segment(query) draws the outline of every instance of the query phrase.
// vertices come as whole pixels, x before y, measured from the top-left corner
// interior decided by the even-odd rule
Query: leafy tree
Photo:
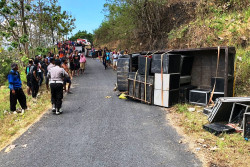
[[[69,40],[74,41],[76,41],[78,39],[86,39],[90,42],[92,43],[93,41],[93,34],[89,33],[85,30],[81,31],[78,31],[76,34],[69,38]]]
[[[31,10],[30,1],[20,0],[11,0],[7,1],[5,0],[1,0],[0,3],[0,7],[1,25],[0,23],[1,34],[0,34],[5,40],[10,41],[11,46],[15,48],[19,48],[20,53],[23,49],[27,55],[29,54],[28,47],[29,42],[28,35],[28,31],[27,22],[30,17],[30,15],[29,14]]]

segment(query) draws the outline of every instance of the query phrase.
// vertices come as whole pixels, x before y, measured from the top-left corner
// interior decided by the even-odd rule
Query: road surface
[[[156,167],[192,167],[201,166],[201,162],[192,153],[188,152],[187,146],[179,143],[180,137],[172,127],[167,124],[165,111],[159,107],[142,104],[138,102],[118,99],[117,92],[113,91],[116,75],[112,69],[105,70],[101,63],[97,60],[87,59],[86,73],[82,76],[74,78],[72,94],[66,96],[63,103],[64,114],[57,116],[48,111],[41,120],[35,124],[17,140],[13,144],[18,146],[9,153],[0,152],[0,167]],[[26,149],[21,146],[27,144]],[[107,96],[111,96],[111,98],[104,98]]]

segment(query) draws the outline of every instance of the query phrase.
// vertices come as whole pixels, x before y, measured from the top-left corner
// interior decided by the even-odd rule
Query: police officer
[[[68,73],[62,68],[60,67],[61,63],[61,61],[59,60],[55,60],[55,67],[52,67],[48,72],[48,78],[50,79],[49,83],[50,83],[51,92],[52,110],[54,112],[58,115],[62,113],[62,108],[61,110],[62,105],[63,93],[63,85],[64,77],[69,77]]]
[[[23,91],[22,87],[22,83],[20,77],[20,75],[18,71],[18,65],[15,63],[14,62],[11,66],[12,69],[9,74],[8,77],[10,92],[10,109],[14,114],[18,113],[16,112],[16,108],[17,100],[18,100],[22,108],[22,114],[23,114],[25,109],[27,109],[26,98],[26,97]]]

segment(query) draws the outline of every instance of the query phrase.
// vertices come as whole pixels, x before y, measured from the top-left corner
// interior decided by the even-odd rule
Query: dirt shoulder
[[[24,115],[18,114],[12,114],[9,110],[9,89],[6,87],[1,87],[0,90],[0,143],[0,151],[4,149],[6,146],[10,145],[13,141],[19,137],[26,131],[35,123],[40,120],[42,116],[46,113],[51,106],[50,103],[50,96],[49,91],[45,90],[45,86],[42,86],[37,101],[35,102],[32,101],[32,97],[27,95],[26,96],[28,108],[25,113]],[[19,104],[16,108],[20,108]],[[25,87],[22,89],[25,91]]]
[[[207,131],[203,130],[202,125],[206,124],[208,123],[207,118],[202,112],[202,107],[195,107],[196,111],[190,113],[187,109],[187,105],[179,105],[167,110],[166,119],[176,130],[183,138],[178,143],[185,143],[189,145],[189,149],[202,161],[204,167],[232,167],[236,166],[243,167],[247,167],[250,163],[250,158],[249,160],[250,152],[250,143],[244,140],[240,133],[230,134],[223,134],[219,136],[215,136]]]

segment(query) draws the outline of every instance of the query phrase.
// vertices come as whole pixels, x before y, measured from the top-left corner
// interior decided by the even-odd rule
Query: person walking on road
[[[12,70],[10,72],[8,76],[9,87],[10,91],[10,110],[15,114],[17,113],[16,108],[17,100],[18,100],[22,108],[22,114],[24,114],[24,112],[27,108],[26,99],[26,97],[24,93],[22,88],[22,84],[19,72],[18,71],[18,65],[15,63],[14,62],[11,66]]]
[[[56,115],[58,115],[62,113],[62,108],[61,110],[62,105],[63,93],[63,82],[65,77],[69,77],[68,73],[62,68],[60,67],[61,63],[59,60],[56,60],[55,63],[55,67],[52,67],[48,72],[48,78],[50,78],[50,82],[49,80],[51,90],[51,94],[52,108],[52,112],[56,112]]]
[[[68,73],[69,77],[64,77],[64,84],[63,82],[65,92],[70,93],[68,94],[72,93],[70,91],[71,83],[71,79],[69,71],[68,62],[66,58],[65,58],[61,61],[63,61],[62,66],[63,69]],[[68,82],[68,88],[67,90],[66,86]]]
[[[47,73],[48,75],[48,71],[53,67],[55,67],[55,61],[53,57],[50,58],[50,63],[47,68]],[[46,75],[47,80],[46,81],[46,85],[48,91],[49,88],[49,79]]]
[[[106,57],[107,59],[106,51],[107,53],[107,48],[105,46],[103,53],[102,60],[103,58],[103,64],[106,71],[107,65],[107,61]]]
[[[118,55],[116,51],[116,49],[113,53],[113,69],[116,70],[117,70],[117,69]]]
[[[72,57],[75,59],[73,59],[75,67],[75,69],[73,70],[75,70],[74,74],[78,76],[79,76],[80,66],[80,56],[78,55],[78,51],[76,51],[74,56]]]
[[[85,53],[80,53],[80,68],[81,74],[83,74],[85,69],[86,59],[85,55],[83,54]]]

